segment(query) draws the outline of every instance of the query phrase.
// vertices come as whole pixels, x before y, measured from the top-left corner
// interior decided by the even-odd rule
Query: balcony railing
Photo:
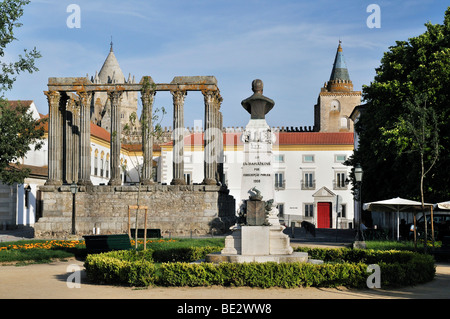
[[[301,189],[304,190],[314,190],[316,187],[316,181],[314,180],[309,180],[307,181],[301,180]]]
[[[281,190],[285,189],[285,180],[281,181],[276,181],[275,184],[275,189],[277,190]]]
[[[333,180],[333,189],[336,190],[347,190],[348,188],[348,183],[347,183],[344,181],[339,181]]]

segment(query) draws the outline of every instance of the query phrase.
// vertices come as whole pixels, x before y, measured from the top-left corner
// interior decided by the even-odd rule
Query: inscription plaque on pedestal
[[[254,201],[250,200],[248,201],[247,202],[247,225],[252,226],[262,226],[265,222],[265,202],[263,201]]]

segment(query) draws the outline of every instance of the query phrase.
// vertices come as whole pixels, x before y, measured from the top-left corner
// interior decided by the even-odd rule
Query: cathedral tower
[[[91,80],[94,84],[97,83],[105,84],[109,83],[114,84],[131,83],[135,83],[134,77],[132,78],[130,74],[127,80],[125,77],[114,54],[112,41],[111,44],[110,51],[99,72],[94,75]],[[106,92],[96,92],[91,103],[91,121],[97,125],[103,127],[110,133],[110,119],[111,105]],[[125,124],[129,122],[129,118],[132,113],[137,113],[138,105],[138,92],[125,92],[122,96],[120,106],[120,120],[123,128]],[[140,130],[139,121],[136,121],[138,131]]]
[[[331,74],[329,81],[325,83],[319,95],[317,103],[315,106],[314,115],[315,124],[314,125],[314,130],[320,132],[353,132],[353,124],[349,117],[355,106],[360,105],[361,99],[361,91],[353,91],[353,84],[350,79],[347,67],[345,61],[341,44],[341,40],[339,42]]]

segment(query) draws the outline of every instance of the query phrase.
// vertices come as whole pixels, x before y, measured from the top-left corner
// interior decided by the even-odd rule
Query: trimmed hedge
[[[167,249],[155,250],[152,255],[155,262],[161,262],[159,263],[168,262],[190,262],[203,259],[207,254],[219,251],[224,247],[216,246],[205,246],[203,247],[184,247]]]
[[[161,266],[159,284],[165,286],[209,286],[213,285],[232,286],[238,287],[242,286],[257,287],[261,288],[278,287],[286,288],[315,286],[320,287],[329,287],[344,286],[361,287],[365,284],[367,275],[366,270],[367,266],[360,264],[330,264],[316,265],[308,263],[283,263],[267,262],[265,263],[221,263],[217,265],[205,263],[201,264],[175,263],[166,263]]]
[[[122,284],[133,286],[147,286],[153,284],[165,286],[210,286],[214,285],[229,286],[245,286],[265,288],[272,287],[290,288],[295,287],[331,287],[344,286],[352,288],[361,288],[366,287],[366,281],[369,275],[366,268],[370,264],[376,264],[380,266],[382,287],[408,286],[426,282],[432,280],[435,274],[434,260],[432,256],[406,251],[382,251],[351,249],[296,249],[308,252],[311,258],[325,260],[324,264],[319,265],[308,263],[228,263],[214,264],[206,263],[190,264],[190,262],[203,258],[206,254],[217,250],[213,247],[193,247],[189,248],[178,248],[164,252],[148,250],[144,252],[126,251],[119,251],[88,256],[85,263],[85,267],[90,280],[97,283]],[[158,269],[152,261],[170,260],[176,261],[177,259],[182,261],[163,263]]]
[[[84,264],[88,279],[92,282],[102,284],[113,284],[135,286],[148,286],[154,283],[155,278],[156,267],[152,260],[151,255],[152,251],[130,251],[115,251],[98,254],[91,254],[87,256]]]

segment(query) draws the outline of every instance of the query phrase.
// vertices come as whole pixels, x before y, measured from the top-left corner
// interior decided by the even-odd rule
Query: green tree
[[[382,128],[382,135],[388,139],[386,141],[388,146],[392,146],[399,151],[398,155],[405,153],[415,154],[415,158],[420,162],[420,194],[422,209],[425,221],[425,207],[424,182],[426,177],[438,160],[440,148],[439,141],[439,131],[436,114],[434,109],[427,107],[427,98],[424,96],[416,96],[414,100],[406,102],[407,112],[399,117],[398,121],[393,129],[389,130]],[[427,238],[427,223],[425,223],[425,238]],[[426,250],[426,241],[425,245]]]
[[[8,62],[0,61],[1,68],[0,79],[0,181],[10,184],[16,182],[20,183],[29,175],[29,170],[23,168],[16,162],[21,158],[30,150],[33,144],[35,149],[42,147],[42,138],[44,134],[44,129],[39,121],[34,120],[28,111],[28,107],[24,105],[19,105],[14,108],[5,100],[4,95],[5,91],[10,90],[18,74],[25,72],[31,73],[38,70],[35,64],[35,59],[40,58],[40,53],[35,48],[29,52],[25,48],[24,55],[19,55],[17,62]],[[22,25],[18,21],[23,14],[24,6],[30,2],[29,0],[16,0],[14,1],[4,1],[0,3],[0,59],[4,57],[6,46],[15,40],[14,33],[14,29]],[[17,165],[9,165],[14,162]]]
[[[43,144],[42,139],[44,135],[44,130],[43,121],[36,121],[32,116],[27,105],[19,104],[13,108],[6,100],[0,100],[0,181],[8,184],[19,183],[23,183],[24,179],[29,175],[30,171],[20,165],[19,160],[25,156],[27,152],[33,148],[37,150],[41,148]]]
[[[450,195],[450,127],[449,115],[450,111],[450,32],[450,6],[446,11],[443,25],[426,23],[426,31],[422,34],[404,41],[397,41],[383,57],[380,65],[376,70],[376,76],[371,84],[363,87],[363,95],[366,105],[355,128],[360,137],[360,145],[348,162],[351,166],[360,163],[364,171],[364,181],[363,202],[377,200],[399,196],[414,199],[425,197],[431,202],[447,200]],[[427,134],[426,139],[426,146],[423,150],[423,161],[417,158],[418,145],[410,125],[415,118],[415,127],[422,125]],[[440,144],[439,157],[435,157],[432,145],[438,139]],[[423,103],[419,105],[416,98],[426,96],[426,108]],[[422,168],[428,168],[426,174]],[[418,183],[422,179],[424,185]],[[420,177],[426,175],[426,180]],[[425,119],[424,123],[418,120]]]

